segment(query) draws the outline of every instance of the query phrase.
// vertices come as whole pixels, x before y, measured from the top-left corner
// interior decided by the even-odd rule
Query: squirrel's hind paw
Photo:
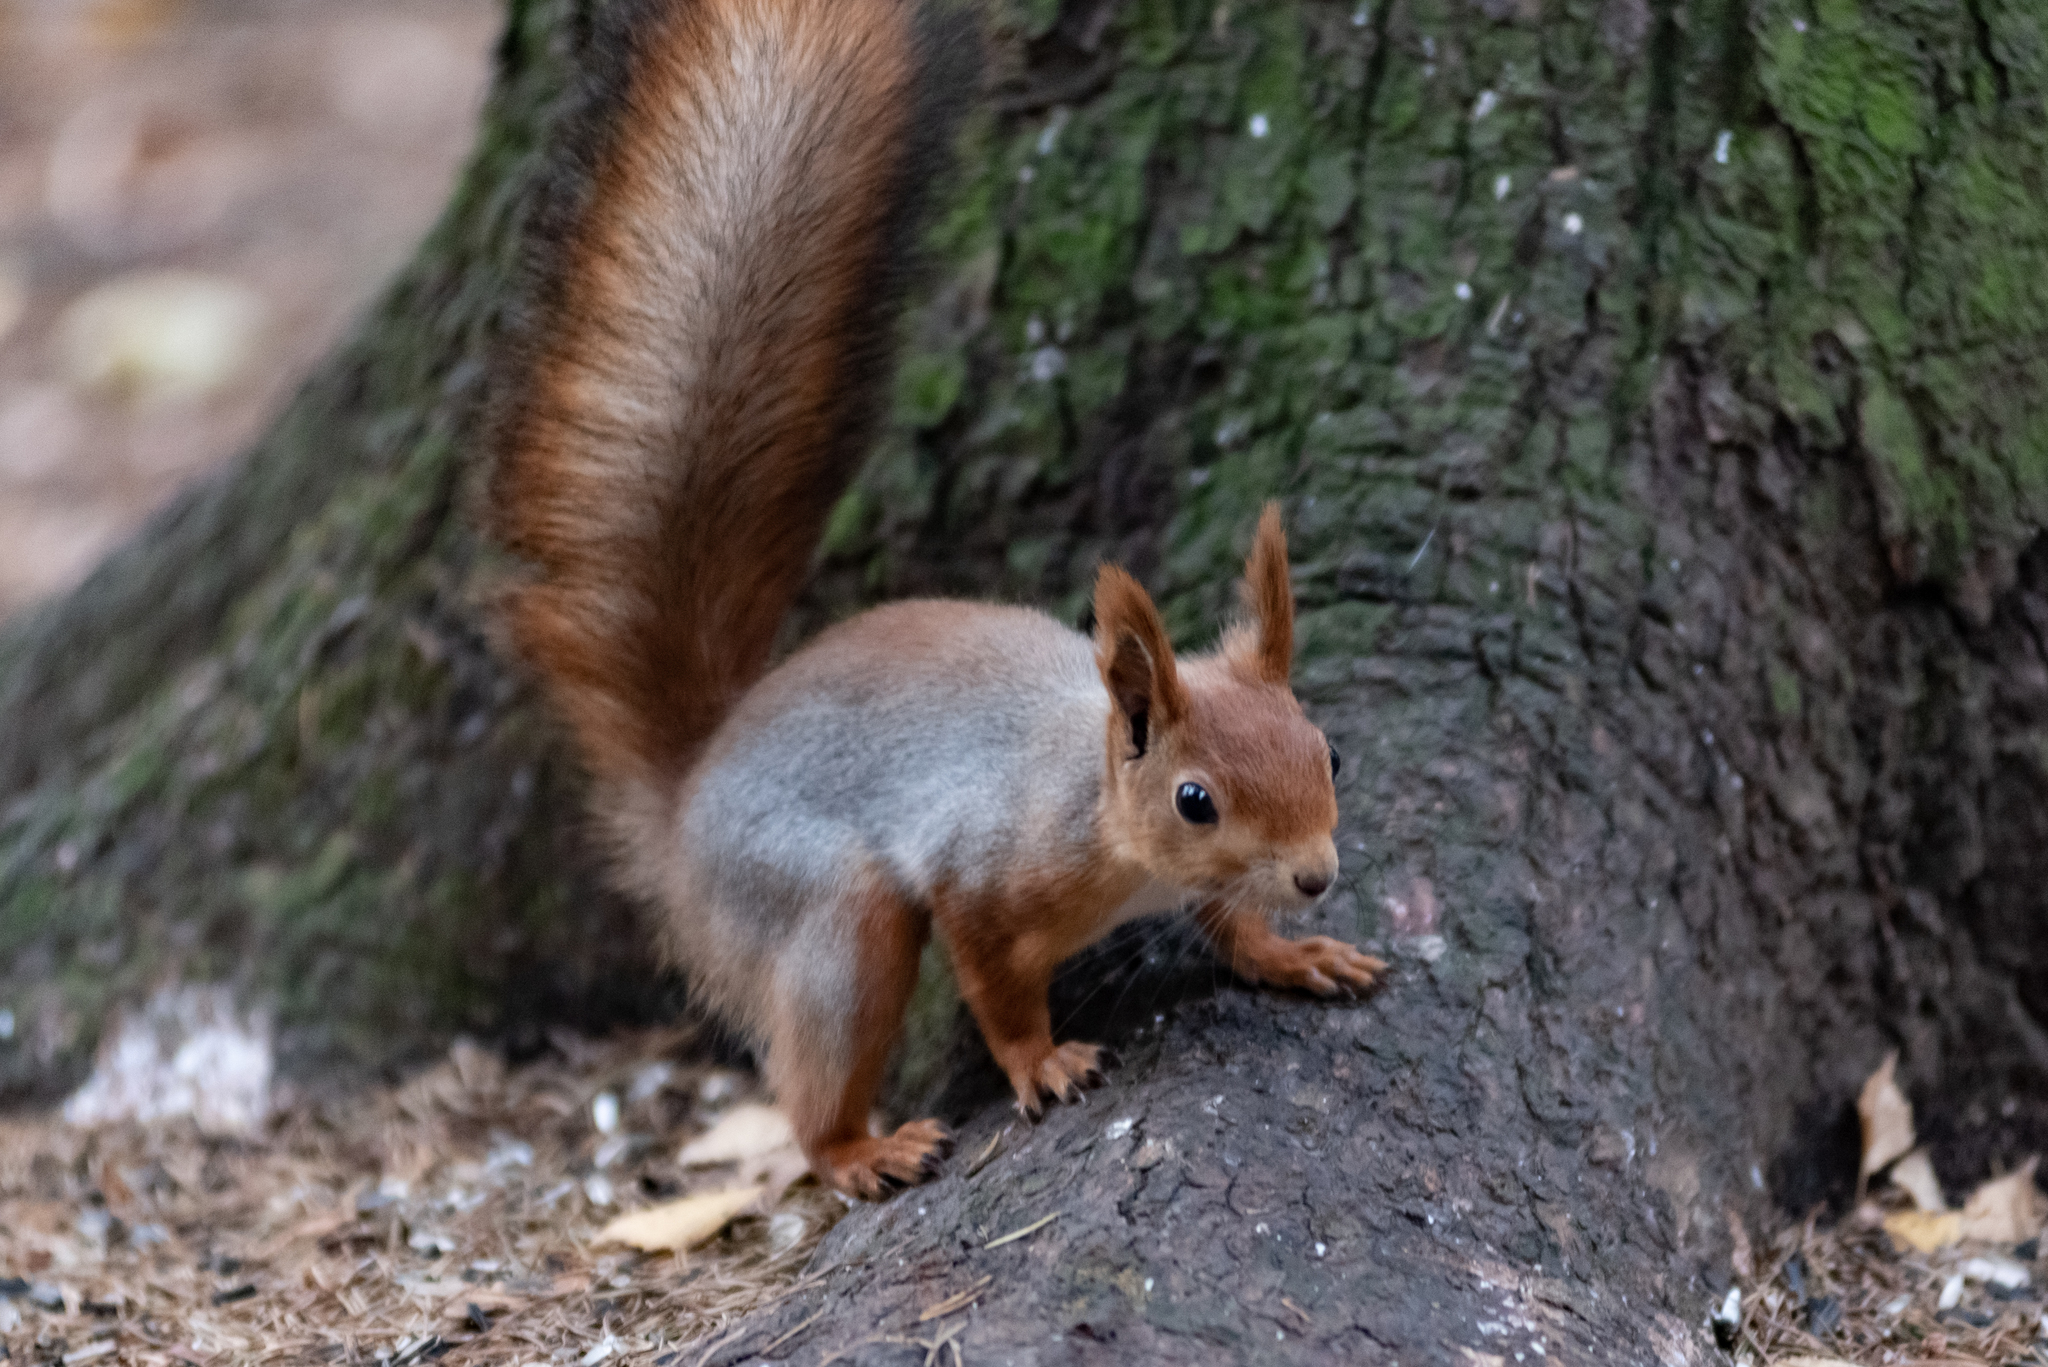
[[[1009,1069],[1009,1076],[1018,1098],[1017,1105],[1020,1112],[1034,1122],[1042,1116],[1046,1102],[1050,1100],[1072,1103],[1081,1100],[1084,1089],[1100,1086],[1105,1079],[1105,1070],[1113,1061],[1113,1055],[1101,1046],[1071,1042],[1057,1046],[1049,1046],[1045,1054],[1031,1063]]]
[[[814,1168],[828,1185],[865,1199],[880,1200],[905,1186],[917,1185],[939,1174],[941,1161],[952,1152],[953,1138],[937,1121],[927,1119],[904,1124],[888,1137],[860,1137],[825,1147],[814,1157]]]

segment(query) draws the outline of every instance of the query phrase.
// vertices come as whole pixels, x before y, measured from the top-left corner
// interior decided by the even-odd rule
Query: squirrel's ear
[[[1278,504],[1270,501],[1264,506],[1247,566],[1242,596],[1253,625],[1246,662],[1261,679],[1283,687],[1289,683],[1294,645],[1294,602],[1288,565],[1287,546]]]
[[[1114,566],[1105,566],[1099,571],[1095,594],[1095,608],[1098,669],[1116,707],[1130,727],[1134,751],[1140,755],[1146,750],[1150,726],[1175,724],[1186,715],[1187,701],[1162,619],[1149,595],[1128,573]]]

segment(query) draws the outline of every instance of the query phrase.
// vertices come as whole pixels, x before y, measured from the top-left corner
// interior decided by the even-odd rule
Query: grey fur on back
[[[682,870],[664,891],[674,946],[704,993],[730,1018],[760,1037],[767,1015],[805,997],[822,1004],[842,1001],[851,989],[852,927],[831,909],[865,880],[878,877],[912,904],[927,905],[936,885],[965,893],[994,892],[1017,870],[1043,874],[1047,856],[1087,850],[1102,784],[1104,732],[1109,705],[1089,639],[1035,610],[966,603],[887,605],[831,629],[764,679],[724,723],[686,787],[672,832]],[[772,1004],[760,989],[773,981],[781,990]]]

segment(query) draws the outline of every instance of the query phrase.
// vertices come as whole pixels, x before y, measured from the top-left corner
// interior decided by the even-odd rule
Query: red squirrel
[[[599,58],[565,136],[567,174],[539,216],[531,303],[514,321],[494,438],[493,516],[501,538],[533,571],[506,592],[508,633],[575,734],[620,885],[658,910],[666,949],[701,1001],[765,1050],[765,1070],[820,1180],[871,1199],[936,1173],[950,1136],[929,1118],[878,1137],[868,1119],[931,933],[949,953],[963,997],[1027,1114],[1102,1080],[1098,1045],[1053,1041],[1046,991],[1056,966],[1127,919],[1187,906],[1238,976],[1331,996],[1370,988],[1385,965],[1336,939],[1283,939],[1268,918],[1318,901],[1337,874],[1335,752],[1289,690],[1294,608],[1279,512],[1265,508],[1247,567],[1246,616],[1211,653],[1177,659],[1154,601],[1120,568],[1098,573],[1093,640],[1032,609],[956,601],[899,601],[833,626],[771,670],[775,635],[875,428],[918,202],[975,78],[960,24],[916,0],[641,0],[608,8],[628,29],[592,41]]]

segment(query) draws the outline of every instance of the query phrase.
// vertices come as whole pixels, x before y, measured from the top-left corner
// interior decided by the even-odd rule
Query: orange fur
[[[1167,633],[1155,605],[1137,581],[1119,567],[1106,565],[1099,571],[1094,600],[1099,645],[1098,664],[1111,697],[1127,726],[1142,712],[1152,721],[1170,725],[1180,720],[1187,703]]]
[[[1045,992],[1058,964],[1161,896],[1203,901],[1202,922],[1233,967],[1253,980],[1331,992],[1368,986],[1381,966],[1336,941],[1285,942],[1265,925],[1268,912],[1313,902],[1334,876],[1336,807],[1326,742],[1288,690],[1294,612],[1278,509],[1264,513],[1247,570],[1247,618],[1213,655],[1177,660],[1157,607],[1134,578],[1108,566],[1096,582],[1097,645],[1025,609],[931,602],[890,605],[832,629],[770,673],[772,643],[829,514],[863,456],[887,375],[891,327],[922,170],[946,135],[945,100],[966,92],[943,22],[920,0],[616,0],[598,9],[589,86],[563,132],[565,179],[536,212],[533,296],[513,320],[494,428],[493,522],[533,572],[507,595],[509,631],[576,735],[627,887],[662,907],[669,945],[699,997],[766,1047],[766,1068],[820,1177],[870,1198],[928,1175],[950,1142],[934,1120],[871,1136],[867,1118],[914,983],[924,938],[934,928],[953,959],[964,996],[1027,1112],[1101,1080],[1101,1051],[1052,1039]],[[1214,800],[1200,822],[1177,806],[1188,784]]]
[[[536,666],[601,780],[653,782],[681,773],[745,688],[764,672],[781,618],[804,579],[824,520],[865,452],[889,341],[891,253],[911,191],[921,67],[910,0],[698,0],[646,8],[630,38],[636,59],[613,92],[585,199],[561,234],[499,422],[493,500],[501,538],[538,571],[507,605],[515,645]],[[749,85],[752,65],[779,83],[766,100]]]
[[[1287,559],[1287,546],[1278,505],[1269,501],[1263,508],[1247,569],[1243,597],[1256,625],[1255,632],[1247,632],[1239,654],[1256,676],[1268,683],[1285,687],[1290,679],[1294,647],[1293,632],[1294,605]]]
[[[873,1199],[885,1195],[893,1184],[911,1184],[937,1173],[936,1163],[951,1149],[950,1137],[933,1121],[912,1122],[888,1137],[871,1136],[868,1127],[873,1102],[915,983],[926,931],[924,914],[904,902],[881,877],[870,875],[841,902],[841,913],[855,920],[859,974],[864,990],[846,1027],[854,1055],[851,1068],[831,1086],[803,1054],[770,1057],[768,1071],[780,1102],[790,1113],[798,1138],[814,1169],[833,1186]]]

